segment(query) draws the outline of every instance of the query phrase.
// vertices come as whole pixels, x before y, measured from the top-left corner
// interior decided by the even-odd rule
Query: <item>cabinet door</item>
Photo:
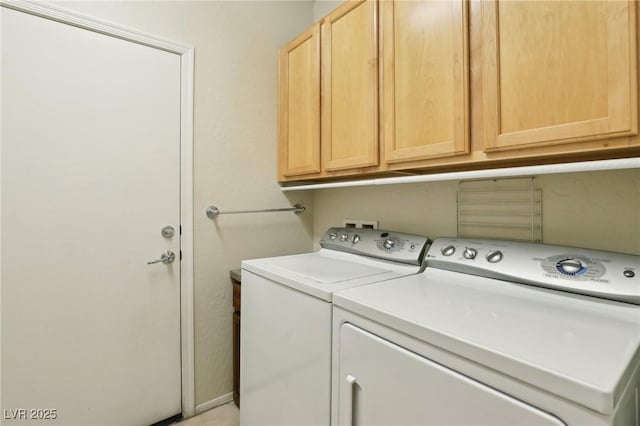
[[[286,180],[287,177],[311,174],[320,172],[320,42],[319,25],[316,24],[280,50],[280,86],[279,135],[279,180]]]
[[[486,151],[504,150],[607,138],[637,133],[636,17],[635,1],[483,1],[481,5],[482,23],[482,82],[484,125],[484,142]]]
[[[377,3],[373,0],[347,2],[325,18],[322,25],[322,142],[323,168],[329,171],[378,165],[378,115],[377,18]]]
[[[340,375],[338,409],[339,425],[402,426],[420,425],[477,426],[506,426],[523,425],[556,426],[565,425],[560,420],[538,409],[434,362],[349,324],[345,324],[340,328],[339,369]]]
[[[469,126],[468,29],[468,2],[463,0],[444,1],[438,0],[419,0],[415,1],[385,1],[380,3],[380,16],[382,31],[383,71],[382,106],[384,161],[390,163],[467,153],[469,149]]]

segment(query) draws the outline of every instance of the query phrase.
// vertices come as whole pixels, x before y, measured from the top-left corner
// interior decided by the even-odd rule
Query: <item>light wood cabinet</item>
[[[318,174],[321,170],[320,159],[320,41],[319,24],[316,24],[280,50],[279,139],[279,157],[278,175],[280,180]]]
[[[484,151],[491,152],[554,145],[637,134],[637,122],[636,1],[482,1],[481,6],[482,52],[482,103],[484,118]]]
[[[380,3],[382,59],[382,133],[384,162],[397,165],[407,161],[465,154],[469,152],[469,69],[468,46],[468,1],[384,1]]]
[[[347,2],[328,15],[323,21],[321,29],[322,63],[321,71],[322,87],[322,162],[324,171],[332,171],[374,166],[378,164],[379,159],[378,136],[378,55],[377,32],[377,2],[373,0]]]
[[[279,181],[295,181],[405,173],[440,172],[640,156],[640,137],[638,133],[638,6],[635,0],[524,1],[500,0],[348,0],[281,50]]]

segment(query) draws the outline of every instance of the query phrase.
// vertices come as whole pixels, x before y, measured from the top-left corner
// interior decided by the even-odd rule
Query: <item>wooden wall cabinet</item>
[[[637,134],[637,120],[636,1],[481,1],[482,55],[482,104],[484,116],[484,148],[486,152],[492,152],[554,145]]]
[[[315,24],[280,50],[279,115],[279,145],[278,174],[279,180],[298,178],[307,175],[316,175],[321,171],[320,160],[320,41],[319,24]]]
[[[401,162],[465,154],[469,153],[469,66],[468,43],[468,1],[380,1],[382,60],[382,132],[384,163],[402,166]]]
[[[280,158],[279,181],[314,180],[360,175],[448,171],[624,157],[640,155],[640,137],[638,133],[638,6],[635,0],[526,1],[470,0],[348,0],[281,51]]]
[[[373,0],[347,2],[328,15],[322,22],[321,33],[322,54],[321,59],[322,99],[322,161],[324,170],[332,171],[374,166],[378,164],[379,159],[378,136],[378,54],[377,31],[377,2]]]

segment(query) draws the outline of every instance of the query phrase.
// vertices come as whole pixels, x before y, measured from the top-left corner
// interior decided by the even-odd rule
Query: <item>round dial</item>
[[[352,239],[352,243],[355,244],[359,242],[361,238],[358,234],[354,234],[356,235],[353,235]]]
[[[583,273],[587,271],[587,267],[578,259],[573,258],[564,259],[559,261],[556,266],[558,271],[566,275],[578,275]]]
[[[395,240],[391,239],[386,239],[383,243],[384,248],[388,249],[392,249],[395,245]]]
[[[338,234],[335,232],[331,232],[329,235],[329,239],[331,240],[335,240],[337,238]]]
[[[492,250],[486,254],[486,258],[488,262],[492,263],[496,263],[501,261],[503,257],[503,253],[499,250]]]
[[[348,240],[348,235],[346,234],[341,234],[340,237],[340,241],[344,242]]]
[[[579,281],[600,280],[606,273],[606,266],[598,259],[589,258],[578,254],[565,253],[547,257],[542,261],[540,265],[547,275],[547,276],[552,277],[572,280],[573,281]]]
[[[456,246],[450,245],[447,246],[442,248],[441,251],[442,255],[446,256],[450,256],[454,254],[455,250],[456,250],[455,247]]]
[[[463,253],[463,256],[467,259],[475,259],[475,258],[477,254],[477,250],[473,248],[466,247]]]

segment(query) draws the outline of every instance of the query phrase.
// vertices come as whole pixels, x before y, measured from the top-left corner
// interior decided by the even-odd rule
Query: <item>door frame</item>
[[[56,6],[31,3],[21,0],[0,0],[0,6],[87,30],[180,55],[181,71],[180,128],[180,216],[181,236],[180,240],[181,260],[180,286],[181,372],[181,390],[182,414],[185,418],[192,417],[195,413],[194,335],[193,228],[193,127],[194,75],[194,48],[189,46],[144,33],[107,21],[70,11]]]

